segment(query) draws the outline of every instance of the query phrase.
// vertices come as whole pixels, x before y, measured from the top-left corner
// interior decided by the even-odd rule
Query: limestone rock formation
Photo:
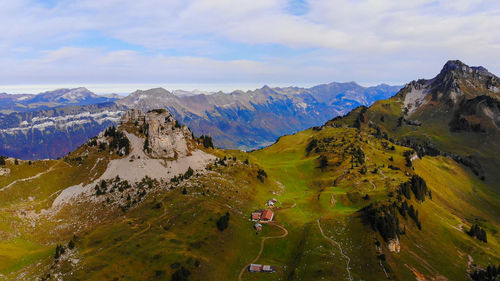
[[[144,114],[139,110],[130,109],[122,116],[121,124],[132,123],[136,126],[142,126],[146,135],[144,147],[145,152],[154,158],[175,158],[186,156],[190,154],[193,137],[192,133],[188,127],[181,125],[174,119],[171,113],[164,109],[158,109],[152,110]]]

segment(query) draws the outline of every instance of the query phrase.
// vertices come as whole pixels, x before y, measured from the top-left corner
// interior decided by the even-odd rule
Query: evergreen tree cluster
[[[207,148],[214,148],[212,137],[207,135],[202,135],[201,137],[200,135],[200,140],[201,140],[204,147]]]
[[[190,166],[187,171],[184,174],[180,174],[171,178],[170,182],[175,183],[177,183],[183,180],[187,180],[188,179],[194,175],[194,171]]]
[[[91,147],[96,146],[98,145],[97,141],[97,137],[94,137],[90,139],[87,143],[88,146]]]
[[[408,167],[412,167],[411,156],[414,152],[415,151],[408,150],[406,151],[404,151],[403,155],[405,158],[407,168]]]
[[[308,143],[307,147],[306,145],[306,150],[307,154],[308,154],[315,149],[319,148],[318,147],[318,140],[314,138]]]
[[[374,231],[378,231],[383,238],[386,242],[390,240],[398,237],[399,232],[399,223],[398,219],[394,205],[389,205],[383,204],[375,205],[373,203],[361,209],[363,221],[369,224]]]
[[[109,137],[111,137],[111,141],[109,145],[109,149],[113,151],[115,151],[119,154],[121,154],[121,150],[124,148],[125,149],[124,154],[127,155],[130,153],[130,143],[127,137],[126,137],[124,133],[116,129],[117,128],[113,126],[108,128],[104,131],[104,136]]]
[[[361,106],[361,109],[354,122],[353,126],[358,129],[360,129],[363,122],[365,122],[365,114],[368,109],[366,106]]]
[[[467,233],[469,236],[474,237],[483,242],[487,243],[487,235],[484,229],[483,229],[479,226],[476,224],[475,223]]]
[[[227,157],[225,155],[224,158],[222,158],[216,159],[216,163],[222,166],[227,166],[226,161],[227,161]]]
[[[230,216],[229,212],[226,212],[226,214],[222,216],[217,220],[216,224],[217,228],[221,231],[223,231],[228,227]]]
[[[65,247],[59,244],[56,246],[56,250],[54,256],[54,257],[56,260],[60,258],[59,257],[65,253]]]
[[[371,134],[378,139],[383,139],[388,140],[388,134],[380,129],[380,127],[373,123],[370,123],[369,126],[370,127],[374,129],[374,133],[373,131]],[[382,115],[381,120],[383,120],[384,116],[383,117]]]
[[[8,158],[4,156],[0,156],[0,165],[4,166],[5,164],[6,166],[6,161],[4,161]]]
[[[126,180],[122,180],[117,176],[116,178],[108,180],[102,180],[99,184],[95,185],[94,189],[96,190],[96,194],[97,196],[106,194],[107,193],[114,193],[117,189],[117,191],[122,192],[127,189],[132,188],[132,185]],[[145,184],[145,182],[148,182],[148,178],[152,182],[157,184],[158,183],[156,179],[152,180],[147,176],[140,181],[142,182],[137,183],[137,188],[143,188]],[[151,188],[153,184],[149,185],[148,183],[147,186],[151,186]]]
[[[362,165],[363,165],[365,161],[365,155],[361,148],[358,146],[353,148],[350,151],[350,153],[352,157],[351,162],[355,164],[357,165],[355,166]]]
[[[469,275],[474,281],[496,281],[499,279],[500,275],[500,265],[497,266],[493,265],[488,265],[486,269],[477,269]]]
[[[418,210],[417,210],[412,206],[414,205],[408,205],[407,201],[403,201],[400,205],[397,206],[398,210],[402,217],[406,218],[408,214],[408,216],[413,219],[420,231],[422,229],[420,220],[419,219],[418,214]]]
[[[424,179],[417,175],[413,175],[410,180],[401,184],[398,190],[398,193],[404,195],[407,199],[411,199],[411,195],[410,190],[412,191],[415,196],[417,200],[422,202],[425,201],[425,196],[427,195],[431,196],[431,192],[428,188]]]
[[[400,168],[396,166],[394,166],[391,164],[389,164],[388,167],[389,169],[394,170],[400,170]]]

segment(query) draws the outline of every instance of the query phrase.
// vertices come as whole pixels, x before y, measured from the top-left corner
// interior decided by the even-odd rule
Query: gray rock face
[[[164,109],[160,109],[152,110],[144,114],[139,110],[132,109],[127,111],[121,119],[121,124],[131,122],[139,126],[145,125],[146,131],[146,139],[145,150],[151,157],[158,158],[174,158],[183,157],[189,155],[191,150],[192,150],[190,140],[194,140],[191,132],[188,127],[180,125],[168,111]]]

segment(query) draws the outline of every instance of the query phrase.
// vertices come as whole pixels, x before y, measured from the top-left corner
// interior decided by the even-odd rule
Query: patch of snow
[[[118,122],[120,118],[123,111],[106,111],[95,113],[86,112],[74,115],[69,115],[53,117],[33,117],[30,124],[27,120],[21,122],[20,127],[16,127],[4,129],[0,130],[1,133],[12,134],[16,133],[20,131],[24,133],[28,132],[30,130],[38,130],[42,131],[47,128],[51,127],[64,128],[68,128],[77,125],[89,123],[94,122],[101,124],[106,121]]]

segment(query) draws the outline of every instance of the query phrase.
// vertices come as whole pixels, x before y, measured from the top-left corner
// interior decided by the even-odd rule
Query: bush
[[[417,175],[413,175],[409,181],[401,184],[399,189],[398,191],[399,193],[405,195],[406,199],[411,199],[410,189],[412,191],[418,201],[425,201],[425,196],[427,195],[431,196],[431,192],[428,188],[424,179]]]
[[[472,237],[476,237],[479,240],[483,242],[487,243],[487,235],[484,229],[483,229],[476,224],[475,224],[471,227],[470,231],[467,232],[468,235]]]
[[[497,268],[495,265],[488,265],[486,269],[479,268],[479,269],[474,270],[474,272],[470,273],[470,277],[475,281],[493,281],[498,280],[497,277],[500,276],[500,266],[499,264]]]
[[[262,182],[264,182],[264,179],[267,178],[267,174],[264,170],[260,169],[259,169],[257,173],[257,178]]]
[[[171,281],[187,281],[190,274],[191,274],[189,270],[182,266],[181,268],[176,271],[172,274]]]
[[[76,246],[75,245],[73,240],[70,240],[68,244],[68,248],[71,249],[72,249]]]
[[[324,155],[322,155],[318,158],[319,164],[318,168],[322,169],[323,171],[328,165],[328,158]]]
[[[216,223],[217,227],[220,231],[224,231],[228,226],[230,215],[227,211],[225,215],[220,217]]]
[[[317,148],[318,142],[317,140],[313,138],[309,143],[306,148],[307,155],[308,154],[314,149]]]
[[[185,178],[183,179],[189,179],[194,173],[193,169],[190,167],[189,167],[187,171],[185,173],[183,177]]]

